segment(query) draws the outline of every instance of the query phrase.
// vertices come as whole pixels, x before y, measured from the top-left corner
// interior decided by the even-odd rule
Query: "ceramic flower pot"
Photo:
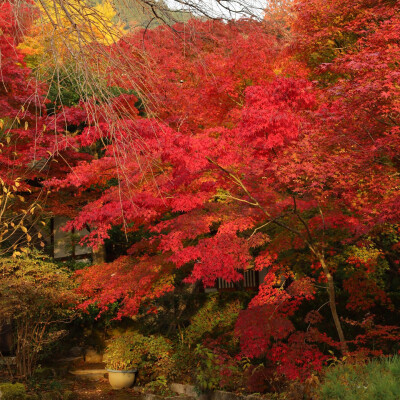
[[[117,390],[131,387],[134,383],[137,370],[129,370],[125,371],[111,370],[106,370],[108,371],[109,381],[113,389]]]

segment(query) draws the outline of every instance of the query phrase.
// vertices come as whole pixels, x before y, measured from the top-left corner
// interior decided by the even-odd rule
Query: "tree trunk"
[[[329,303],[332,315],[338,335],[339,337],[342,356],[347,353],[348,349],[339,317],[337,311],[336,307],[335,292],[333,276],[330,272],[328,267],[322,254],[318,254],[318,257],[324,272],[327,278],[327,290],[329,298]]]

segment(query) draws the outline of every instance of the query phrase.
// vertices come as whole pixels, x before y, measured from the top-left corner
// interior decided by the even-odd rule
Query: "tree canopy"
[[[128,32],[116,40],[84,42],[79,54],[96,50],[103,56],[71,61],[96,71],[96,80],[85,86],[89,90],[66,106],[46,97],[49,83],[31,86],[30,73],[12,31],[12,4],[2,2],[0,20],[3,85],[0,89],[2,158],[4,176],[21,175],[17,168],[30,168],[30,174],[52,193],[46,205],[52,212],[73,217],[65,229],[91,229],[84,242],[96,248],[109,238],[113,228],[122,229],[126,235],[136,233],[125,254],[110,263],[87,267],[76,274],[85,299],[80,308],[96,305],[102,314],[118,301],[118,318],[135,315],[142,309],[156,313],[158,299],[175,288],[177,271],[184,271],[186,283],[212,287],[220,277],[228,282],[242,281],[244,270],[266,271],[264,280],[248,307],[239,313],[234,333],[240,338],[242,354],[251,358],[264,356],[277,366],[278,370],[290,378],[304,377],[329,359],[327,348],[345,354],[387,354],[399,338],[399,327],[392,313],[396,313],[400,248],[399,103],[399,5],[398,1],[336,0],[330,2],[298,0],[281,8],[272,5],[263,22],[252,20],[226,21],[193,19],[186,23]],[[57,166],[45,167],[52,158]]]

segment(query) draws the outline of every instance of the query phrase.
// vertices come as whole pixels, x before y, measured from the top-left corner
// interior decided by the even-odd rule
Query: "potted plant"
[[[117,390],[129,387],[133,385],[138,367],[142,361],[143,349],[143,345],[145,337],[136,332],[128,332],[110,340],[104,354],[104,359],[109,377],[109,381],[112,387]]]
[[[111,386],[115,389],[120,389],[132,386],[135,380],[136,375],[138,368],[148,378],[153,379],[168,375],[171,361],[170,354],[172,350],[172,346],[166,339],[161,336],[155,336],[151,335],[146,337],[137,332],[127,332],[110,340],[108,345],[104,354],[104,359],[109,375],[109,379]]]

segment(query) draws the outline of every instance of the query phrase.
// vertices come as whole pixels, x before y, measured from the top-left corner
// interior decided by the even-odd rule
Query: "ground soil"
[[[139,393],[132,389],[117,390],[113,390],[110,385],[106,379],[94,382],[88,381],[84,381],[75,379],[70,382],[70,386],[69,390],[73,392],[76,397],[72,398],[75,400],[120,400],[139,399]]]

